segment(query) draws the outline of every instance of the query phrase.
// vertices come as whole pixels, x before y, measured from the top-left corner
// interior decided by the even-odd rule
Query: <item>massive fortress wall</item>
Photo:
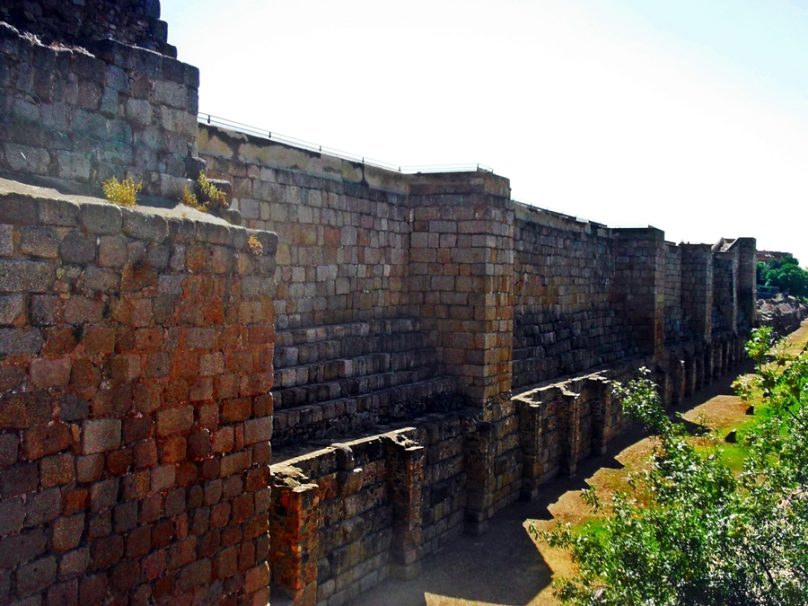
[[[267,603],[269,568],[274,589],[301,604],[341,605],[391,574],[416,575],[423,558],[460,532],[483,533],[491,516],[518,497],[533,498],[553,475],[574,472],[579,461],[602,450],[627,425],[610,393],[609,383],[649,366],[670,405],[706,385],[741,359],[741,342],[754,321],[754,239],[720,240],[715,246],[668,243],[659,229],[613,228],[513,202],[507,179],[482,171],[435,174],[404,174],[196,122],[198,71],[175,60],[154,0],[113,3],[87,0],[67,8],[44,2],[11,2],[0,14],[0,138],[0,188],[0,603],[101,603]],[[143,179],[147,193],[173,201],[205,161],[208,175],[229,181],[234,210],[228,223],[187,208],[125,210],[69,192],[98,193],[98,182],[111,175]],[[250,234],[263,244],[262,252],[247,243]],[[62,193],[18,181],[56,186]]]
[[[669,404],[680,401],[741,360],[741,340],[754,322],[754,240],[743,238],[711,245],[672,244],[655,228],[612,228],[511,201],[508,180],[489,173],[402,174],[202,124],[197,147],[211,175],[233,182],[233,202],[247,225],[279,233],[276,289],[275,414],[273,483],[272,562],[276,586],[300,603],[341,604],[393,573],[406,577],[417,572],[420,560],[459,531],[483,532],[489,517],[519,496],[536,497],[543,482],[559,473],[573,473],[580,459],[602,450],[627,425],[610,395],[609,380],[631,376],[642,364],[652,369]],[[342,443],[362,432],[370,437]],[[291,545],[303,548],[289,557]]]

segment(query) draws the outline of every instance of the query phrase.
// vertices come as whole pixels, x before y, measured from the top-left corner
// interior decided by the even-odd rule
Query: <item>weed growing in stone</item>
[[[257,237],[253,233],[248,237],[247,244],[248,249],[253,256],[259,256],[263,255],[264,250],[263,245]]]
[[[137,182],[129,176],[122,181],[120,181],[114,176],[102,182],[102,189],[106,200],[121,206],[132,207],[136,205],[137,201],[137,194],[142,190],[142,182]]]
[[[187,187],[183,188],[181,203],[201,211],[221,216],[228,207],[227,197],[225,193],[219,190],[207,177],[203,170],[199,175],[194,185],[194,191]]]

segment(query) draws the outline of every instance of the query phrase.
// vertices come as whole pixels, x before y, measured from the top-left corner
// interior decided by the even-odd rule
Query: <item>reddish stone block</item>
[[[148,439],[134,445],[133,449],[134,453],[134,464],[136,468],[141,468],[150,467],[156,464],[158,460],[157,446],[155,441],[152,439]]]
[[[201,401],[213,399],[213,381],[212,377],[199,377],[191,386],[189,390],[189,399],[196,402]]]
[[[202,467],[202,477],[207,480],[212,480],[218,478],[219,476],[221,466],[219,458],[213,458],[207,460],[203,462]]]
[[[15,575],[17,593],[21,598],[41,591],[45,589],[55,581],[57,570],[56,557],[49,556],[23,565],[18,568]]]
[[[160,599],[174,595],[175,589],[175,579],[174,575],[167,575],[160,578],[155,582],[152,593],[155,599]]]
[[[58,518],[54,523],[53,528],[52,543],[53,549],[57,552],[66,552],[76,548],[80,544],[85,525],[85,514],[79,514],[72,516]]]
[[[172,463],[154,468],[151,472],[151,492],[159,492],[174,487],[176,479],[176,467]]]
[[[244,441],[245,445],[250,445],[255,443],[264,441],[268,442],[271,438],[273,427],[273,421],[272,417],[265,417],[246,420],[244,424]]]
[[[270,470],[267,465],[263,465],[257,468],[249,470],[246,475],[245,489],[249,492],[255,492],[265,488],[268,486],[270,474]]]
[[[42,349],[43,354],[49,356],[60,356],[72,353],[77,345],[77,341],[72,328],[49,328],[44,331],[45,343]]]
[[[104,570],[109,568],[120,560],[124,552],[124,539],[119,534],[95,539],[91,545],[91,561],[93,570]]]
[[[114,329],[100,326],[85,327],[81,342],[84,347],[87,354],[92,355],[99,355],[110,354],[114,352],[116,334]]]
[[[150,416],[140,416],[136,417],[127,417],[123,422],[123,435],[124,443],[129,444],[145,439],[151,436],[154,422]]]
[[[191,434],[188,439],[188,455],[192,460],[201,461],[209,456],[211,449],[211,438],[209,430],[200,430]]]
[[[30,369],[31,381],[34,386],[38,388],[45,389],[53,387],[66,387],[70,379],[71,362],[69,358],[64,358],[52,360],[39,358],[32,361]]]
[[[45,603],[48,606],[78,606],[78,591],[79,585],[78,578],[51,586],[47,593]]]
[[[168,553],[168,565],[169,569],[175,569],[186,565],[194,561],[196,552],[196,537],[192,536],[176,543],[169,548]]]
[[[123,354],[112,357],[109,363],[110,371],[110,375],[113,381],[117,383],[130,383],[138,379],[142,373],[140,356],[135,354]]]
[[[267,372],[262,373],[255,373],[241,377],[240,386],[240,396],[259,396],[268,393],[272,387],[273,383],[273,373]]]
[[[161,453],[161,463],[177,463],[185,460],[187,449],[187,442],[185,438],[180,436],[175,436],[162,441],[160,449]]]
[[[127,474],[123,479],[123,500],[141,500],[149,494],[151,476],[150,472],[148,470]]]
[[[253,539],[268,535],[269,529],[269,525],[268,516],[262,515],[250,519],[244,526],[244,539]]]
[[[90,360],[84,359],[78,359],[73,362],[71,371],[70,382],[71,387],[80,391],[88,397],[93,397],[95,389],[99,388],[101,381],[101,372]]]
[[[189,400],[189,387],[187,382],[183,379],[178,378],[171,380],[165,384],[163,394],[163,405],[167,407],[185,403]]]
[[[247,593],[253,593],[262,589],[265,589],[269,584],[269,564],[264,562],[248,570],[245,575],[245,589]]]
[[[35,393],[11,393],[0,398],[0,429],[22,429],[30,427],[35,424],[45,424],[51,420],[52,411],[49,394],[42,392]]]
[[[232,545],[236,545],[242,541],[243,537],[242,531],[240,527],[229,526],[222,530],[221,541],[222,539],[222,545],[228,546]]]
[[[202,428],[204,428],[214,432],[218,427],[219,423],[219,414],[218,405],[214,403],[210,404],[202,405],[197,408],[198,421],[198,425]]]
[[[222,421],[228,423],[243,421],[250,417],[252,412],[252,401],[248,398],[241,398],[239,399],[227,400],[223,402],[221,416]]]
[[[254,464],[267,465],[271,463],[271,446],[270,442],[261,442],[254,445],[252,449],[252,459]]]
[[[77,478],[79,482],[87,483],[95,481],[99,479],[103,473],[104,467],[104,456],[100,454],[77,457]]]
[[[25,431],[23,439],[23,455],[29,460],[35,460],[41,458],[46,455],[53,454],[66,449],[71,444],[71,436],[68,425],[64,423],[54,421],[46,425],[39,425]]]
[[[253,499],[251,494],[247,494],[235,498],[232,502],[232,523],[241,524],[251,517],[254,509],[253,504]]]
[[[115,592],[123,595],[137,585],[140,577],[140,567],[138,563],[133,561],[123,561],[116,565],[112,570],[109,576],[111,585]]]
[[[126,558],[135,559],[145,555],[151,550],[152,527],[148,526],[141,526],[132,530],[129,534],[126,540]]]
[[[229,522],[231,510],[231,505],[228,501],[227,502],[219,503],[212,507],[210,518],[210,526],[213,528],[224,528]]]
[[[199,538],[197,552],[200,557],[213,557],[219,550],[221,543],[221,532],[217,529],[210,530]]]
[[[239,393],[240,379],[237,374],[219,374],[214,377],[214,389],[215,397],[220,400],[225,399],[230,399],[238,397]]]
[[[239,550],[238,569],[243,572],[256,564],[256,552],[254,543],[250,541],[241,544]]]
[[[40,462],[40,481],[43,488],[47,488],[67,484],[75,480],[74,461],[74,455],[66,453],[44,458]]]
[[[214,433],[212,439],[212,450],[217,453],[223,453],[232,451],[234,443],[234,430],[232,426],[225,426]]]
[[[134,331],[135,346],[137,350],[144,352],[156,352],[163,348],[165,344],[165,328],[140,328]]]
[[[37,526],[55,519],[61,514],[61,491],[57,488],[51,488],[29,496],[26,505],[26,526]]]
[[[174,351],[171,368],[171,374],[173,378],[180,378],[187,379],[192,381],[198,378],[200,369],[199,364],[199,353],[184,350]]]
[[[151,581],[161,576],[166,569],[166,556],[165,551],[161,550],[144,557],[141,563],[141,569],[146,580]]]
[[[169,545],[174,536],[174,527],[172,523],[168,521],[162,521],[154,526],[152,533],[152,544],[154,548],[159,549]]]
[[[125,474],[132,465],[133,453],[131,449],[121,449],[108,453],[106,456],[106,468],[109,474],[117,476]]]
[[[251,453],[248,451],[242,451],[222,458],[220,466],[220,476],[224,478],[233,474],[242,472],[251,465]]]
[[[133,401],[132,392],[132,386],[128,384],[114,385],[108,388],[103,387],[98,391],[93,399],[92,406],[92,413],[94,417],[100,417],[104,416],[115,417],[123,417],[131,410]]]
[[[99,419],[85,421],[82,426],[82,454],[93,454],[106,452],[119,448],[121,443],[121,421],[117,419]]]
[[[162,505],[163,499],[160,493],[149,496],[141,501],[141,510],[139,520],[141,524],[145,524],[152,523],[158,520],[162,517]]]
[[[194,419],[194,411],[193,406],[183,406],[159,411],[157,417],[157,429],[158,435],[162,437],[177,433],[187,432],[192,426]]]
[[[216,556],[215,565],[215,574],[217,579],[224,579],[237,573],[238,571],[238,549],[235,547],[230,547],[220,551]]]
[[[189,487],[197,482],[199,475],[197,466],[193,463],[187,461],[177,466],[177,485],[181,487]]]
[[[164,508],[165,512],[165,515],[169,517],[178,515],[184,512],[186,508],[186,493],[184,488],[178,488],[169,492],[166,496]]]
[[[94,511],[101,511],[114,506],[118,499],[119,480],[115,478],[96,482],[90,485],[90,495],[91,509]]]
[[[98,574],[96,575],[83,578],[80,582],[79,592],[80,600],[83,605],[98,604],[104,603],[107,594],[108,582],[105,574]]]
[[[83,511],[87,508],[89,501],[89,491],[82,488],[65,491],[63,495],[63,504],[62,511],[64,515],[71,515],[78,512]]]
[[[155,382],[145,382],[142,381],[133,387],[133,394],[134,406],[137,411],[144,414],[150,414],[159,408],[162,404],[163,392],[163,385]]]
[[[150,378],[166,377],[169,373],[171,368],[171,357],[168,353],[162,352],[149,354],[145,358],[144,373],[145,377]]]
[[[86,546],[63,555],[59,564],[59,578],[70,578],[76,576],[82,575],[86,572],[89,561],[89,550]]]
[[[210,560],[206,559],[202,559],[193,562],[185,566],[179,573],[177,582],[178,586],[181,590],[188,591],[194,587],[209,584],[212,574],[212,565]]]

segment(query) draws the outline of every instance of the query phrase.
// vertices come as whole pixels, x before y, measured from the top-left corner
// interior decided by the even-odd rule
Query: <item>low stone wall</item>
[[[142,209],[123,209],[99,200],[60,198],[55,192],[13,189],[0,194],[0,512],[0,603],[38,604],[163,603],[212,603],[233,599],[264,605],[268,598],[268,531],[270,441],[272,429],[272,301],[265,284],[274,271],[275,234],[252,232],[264,247],[260,256],[250,253],[247,230],[225,225],[189,209],[190,218]]]
[[[286,595],[297,605],[337,606],[346,603],[390,575],[408,579],[420,571],[422,559],[465,530],[474,535],[485,531],[489,518],[520,497],[529,500],[539,497],[542,485],[557,475],[574,475],[581,460],[605,453],[609,443],[632,425],[612,396],[611,382],[633,378],[641,366],[649,367],[666,404],[671,406],[734,368],[742,358],[741,339],[727,334],[711,348],[691,346],[669,350],[667,361],[660,364],[651,357],[627,361],[592,373],[533,388],[491,408],[484,422],[473,408],[427,415],[412,420],[411,426],[308,452],[272,465],[273,497],[270,511],[272,544],[273,596]]]
[[[186,163],[196,152],[199,71],[170,57],[108,40],[96,43],[87,50],[45,45],[0,22],[0,150],[0,169],[22,176],[44,177],[95,188],[106,178],[130,176],[143,183],[145,193],[178,200],[188,172]]]

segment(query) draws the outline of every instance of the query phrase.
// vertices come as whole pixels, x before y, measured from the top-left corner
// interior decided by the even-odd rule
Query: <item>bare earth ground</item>
[[[525,528],[533,522],[541,529],[549,529],[557,522],[581,523],[592,517],[591,509],[581,499],[581,489],[591,487],[604,497],[625,486],[628,476],[646,464],[653,445],[651,440],[634,431],[612,442],[608,454],[583,461],[576,476],[556,479],[545,485],[542,497],[536,502],[514,504],[491,519],[488,532],[482,537],[459,536],[440,551],[424,560],[422,574],[411,582],[389,579],[354,602],[355,606],[469,606],[473,605],[542,606],[557,605],[550,584],[554,574],[570,574],[574,567],[567,554],[533,542]],[[687,420],[708,427],[715,435],[698,438],[705,443],[722,441],[727,432],[747,421],[746,406],[732,391],[730,386],[736,375],[731,374],[677,407]],[[787,353],[796,355],[808,342],[808,320],[791,337]],[[751,370],[750,365],[739,369],[742,373]]]

